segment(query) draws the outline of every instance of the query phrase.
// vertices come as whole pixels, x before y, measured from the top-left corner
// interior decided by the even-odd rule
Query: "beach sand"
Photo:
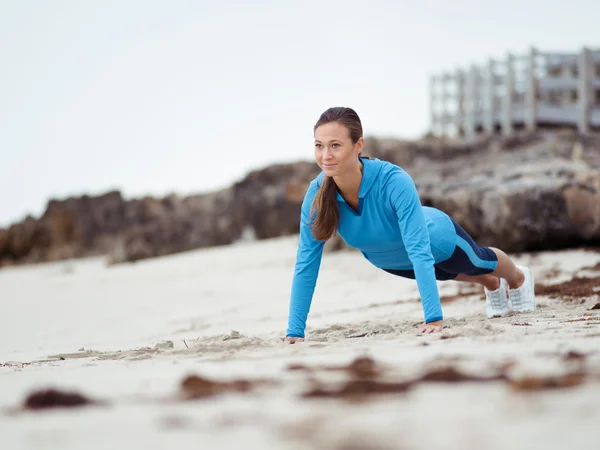
[[[356,251],[325,254],[308,322],[306,343],[289,346],[279,341],[285,332],[297,236],[195,251],[131,264],[107,267],[103,258],[4,269],[0,271],[0,432],[3,449],[154,449],[200,445],[204,448],[351,449],[560,449],[564,448],[597,449],[600,418],[600,305],[600,252],[589,249],[514,255],[517,262],[531,266],[540,288],[537,311],[487,320],[481,287],[448,281],[439,283],[446,323],[442,334],[422,335],[416,330],[423,318],[415,281],[395,277],[373,267]],[[96,402],[76,408],[25,409],[27,395],[48,388],[78,393]]]

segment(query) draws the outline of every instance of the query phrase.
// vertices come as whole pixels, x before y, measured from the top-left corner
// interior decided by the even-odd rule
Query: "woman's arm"
[[[412,178],[404,171],[398,168],[390,173],[386,185],[386,189],[393,208],[397,212],[399,226],[405,246],[413,267],[423,307],[426,324],[443,320],[443,317],[436,280],[434,266],[435,261],[431,252],[429,235],[417,190]]]
[[[304,337],[306,322],[315,288],[322,257],[324,242],[316,240],[312,234],[311,227],[312,222],[310,214],[312,203],[317,191],[316,182],[309,187],[301,207],[300,230],[300,235],[292,284],[288,323],[286,337]]]

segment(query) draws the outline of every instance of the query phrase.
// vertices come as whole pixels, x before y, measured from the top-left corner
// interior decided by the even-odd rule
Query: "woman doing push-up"
[[[480,246],[449,216],[436,208],[422,206],[414,183],[410,175],[398,166],[386,161],[361,157],[364,142],[361,121],[352,108],[337,107],[329,109],[322,114],[314,127],[314,151],[315,159],[322,171],[311,183],[305,195],[301,210],[300,236],[291,291],[288,326],[284,342],[293,343],[303,340],[306,323],[320,267],[324,243],[337,232],[348,245],[359,250],[369,262],[388,273],[416,280],[424,312],[424,325],[419,328],[422,333],[438,332],[443,329],[443,316],[436,280],[453,280],[478,283],[485,287],[487,316],[492,317],[512,311],[535,311],[534,283],[530,268],[515,265],[503,251],[497,248]]]

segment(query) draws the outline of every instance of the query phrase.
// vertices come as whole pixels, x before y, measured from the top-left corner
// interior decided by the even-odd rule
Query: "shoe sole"
[[[505,310],[507,311],[500,312],[496,312],[490,315],[490,313],[486,313],[488,319],[494,318],[496,317],[500,317],[512,311],[509,309]]]

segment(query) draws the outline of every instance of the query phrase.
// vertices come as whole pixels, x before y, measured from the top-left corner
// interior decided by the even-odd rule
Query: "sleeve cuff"
[[[437,321],[442,321],[443,319],[443,317],[441,316],[436,317],[427,319],[426,319],[425,323],[429,323]]]

